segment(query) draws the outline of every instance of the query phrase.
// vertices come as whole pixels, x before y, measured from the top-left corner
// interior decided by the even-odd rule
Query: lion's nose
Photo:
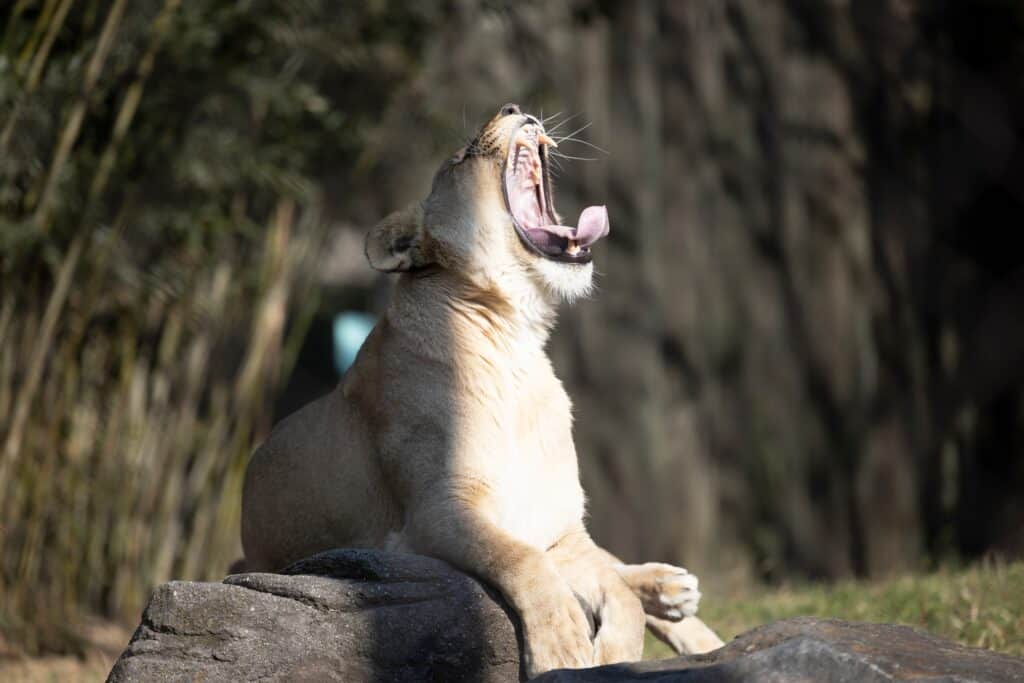
[[[507,103],[501,107],[500,112],[499,112],[501,116],[516,115],[520,115],[521,113],[520,107],[516,104],[512,103]]]

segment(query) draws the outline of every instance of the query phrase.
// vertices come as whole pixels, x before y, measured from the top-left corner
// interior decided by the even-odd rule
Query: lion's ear
[[[386,272],[400,272],[428,265],[428,260],[424,246],[423,209],[418,201],[409,207],[391,214],[384,218],[367,234],[365,244],[365,254],[371,266],[378,270]]]

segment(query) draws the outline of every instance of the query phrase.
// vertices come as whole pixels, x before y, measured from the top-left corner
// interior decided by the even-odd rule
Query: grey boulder
[[[334,550],[303,560],[279,574],[253,573],[228,576],[223,583],[171,582],[157,588],[129,645],[115,665],[107,681],[516,681],[522,678],[515,619],[495,592],[436,558],[364,550]],[[907,627],[810,618],[778,621],[743,634],[724,647],[710,654],[546,674],[536,680],[547,682],[610,681],[677,681],[689,683],[786,682],[886,682],[890,681],[965,682],[1024,681],[1024,660],[964,646]]]
[[[362,550],[339,550],[322,553],[290,566],[283,574],[255,573],[231,575],[223,583],[169,582],[156,590],[128,647],[115,664],[107,681],[197,681],[515,681],[520,679],[519,647],[513,622],[500,600],[480,583],[435,558]]]
[[[555,671],[539,677],[535,681],[546,683],[629,681],[696,683],[886,683],[896,681],[914,681],[918,683],[1000,683],[1024,680],[1024,660],[980,649],[969,648],[906,626],[799,617],[774,622],[747,632],[713,653],[631,664],[606,666],[582,671]]]

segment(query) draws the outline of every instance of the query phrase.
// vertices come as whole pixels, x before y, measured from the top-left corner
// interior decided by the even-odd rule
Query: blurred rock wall
[[[909,568],[949,555],[1020,551],[1022,463],[1021,340],[1021,258],[1004,245],[1024,203],[1021,128],[1022,9],[1016,3],[917,3],[909,1],[829,2],[710,1],[706,2],[527,4],[508,12],[455,2],[445,23],[426,43],[424,69],[408,93],[395,99],[381,128],[408,131],[420,120],[445,121],[456,130],[446,152],[503,101],[514,100],[536,113],[575,115],[558,133],[589,125],[577,135],[608,152],[566,142],[563,151],[596,161],[566,162],[558,184],[561,213],[572,216],[586,203],[608,202],[613,236],[596,254],[599,290],[593,299],[565,312],[551,348],[577,407],[577,439],[596,537],[627,558],[656,557],[700,568],[737,568],[764,577],[876,574]],[[380,212],[423,194],[441,150],[410,157],[408,134],[383,143],[377,159],[400,159],[395,195],[380,199]]]

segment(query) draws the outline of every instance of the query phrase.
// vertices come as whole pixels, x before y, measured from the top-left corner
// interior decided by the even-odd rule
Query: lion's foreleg
[[[426,496],[427,502],[407,510],[410,523],[402,532],[404,544],[413,551],[440,558],[463,570],[481,577],[500,591],[520,617],[524,646],[523,656],[528,675],[532,677],[549,670],[559,668],[580,668],[592,665],[594,649],[590,639],[590,627],[582,607],[550,558],[544,553],[510,536],[476,511],[451,498]]]
[[[583,528],[562,539],[546,553],[554,560],[560,573],[592,615],[598,628],[594,637],[594,650],[595,664],[605,664],[640,660],[643,650],[644,612],[640,601],[606,560],[605,552],[595,544]]]
[[[646,621],[648,628],[654,636],[671,647],[678,654],[699,654],[711,651],[723,646],[723,642],[716,633],[707,626],[698,617],[687,617],[677,621],[671,621],[648,615]]]
[[[646,625],[653,635],[667,644],[678,654],[699,654],[719,648],[724,644],[716,633],[695,616],[700,598],[697,578],[684,569],[663,563],[648,563],[633,565],[622,564],[613,554],[603,551],[606,560],[639,598],[647,615]]]

